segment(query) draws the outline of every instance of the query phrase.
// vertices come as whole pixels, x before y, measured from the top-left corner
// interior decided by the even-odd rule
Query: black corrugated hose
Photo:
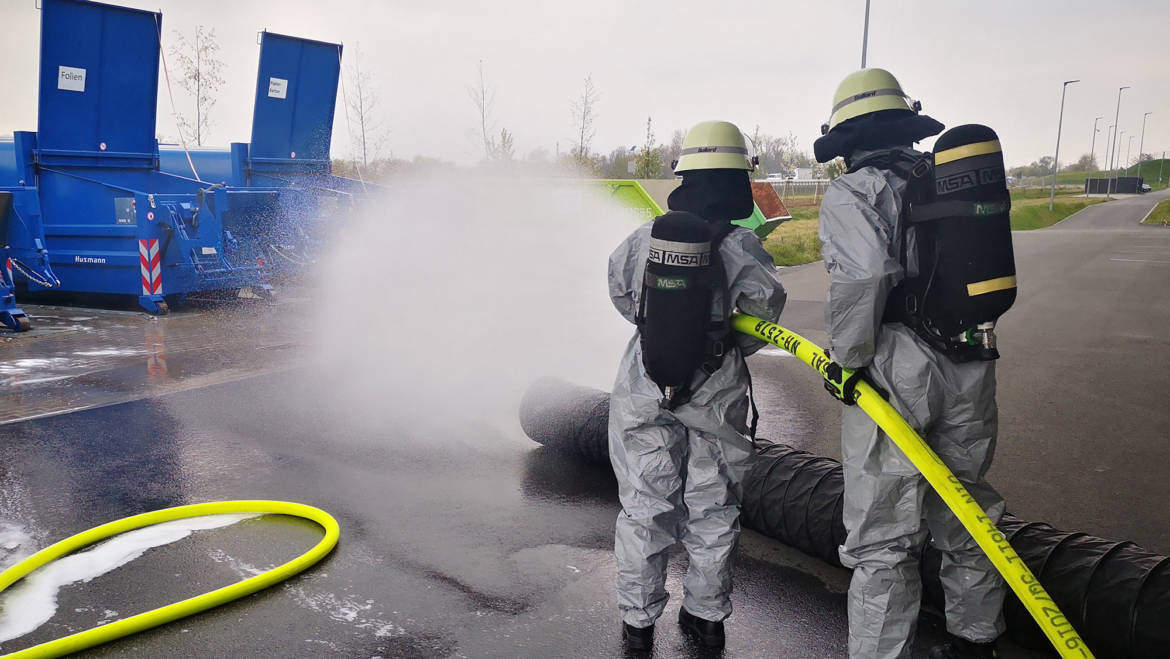
[[[1149,552],[1131,542],[1110,541],[1083,533],[1065,533],[1041,522],[1026,522],[1006,514],[999,527],[1098,658],[1170,658],[1170,558]],[[843,476],[839,462],[780,444],[761,443],[745,481],[741,517],[745,526],[839,567],[838,548],[846,536],[842,521]],[[535,441],[558,451],[572,453],[590,461],[608,463],[608,393],[551,379],[543,379],[531,387],[521,404],[520,419],[524,431]],[[1036,648],[1050,647],[1042,632],[1010,589],[1004,606],[1009,635],[1019,643]],[[927,602],[942,609],[942,592],[938,582],[939,552],[928,545],[921,561]]]

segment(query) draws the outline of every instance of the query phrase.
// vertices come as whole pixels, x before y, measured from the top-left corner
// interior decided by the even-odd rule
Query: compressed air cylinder
[[[998,526],[1098,658],[1164,658],[1170,656],[1170,558],[1149,552],[1130,542],[1111,541],[1082,533],[1064,533],[1042,522],[1025,522],[1007,513]],[[780,444],[762,441],[743,484],[742,519],[745,526],[839,567],[837,549],[846,536],[842,521],[843,477],[839,462]],[[531,439],[555,450],[600,463],[607,463],[608,393],[548,378],[533,384],[520,405],[520,424]],[[1010,636],[1020,644],[1040,649],[1052,647],[1015,595],[1009,591],[1004,610]],[[925,601],[942,609],[942,592],[938,580],[939,552],[928,544],[921,560]]]

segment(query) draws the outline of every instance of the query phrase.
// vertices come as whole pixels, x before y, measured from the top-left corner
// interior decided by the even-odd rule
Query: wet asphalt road
[[[157,376],[159,351],[139,315],[91,339],[138,343],[131,355],[114,355],[81,377],[26,388],[30,393],[3,401],[12,419],[30,404],[38,413],[94,405],[93,409],[0,426],[0,519],[29,533],[38,547],[107,520],[166,506],[231,498],[277,498],[310,503],[335,514],[342,526],[341,545],[324,564],[282,586],[223,608],[99,648],[94,656],[598,657],[621,655],[613,596],[612,526],[618,507],[611,474],[536,448],[512,426],[439,419],[406,429],[382,413],[355,414],[293,349],[298,340],[285,323],[261,323],[216,331],[181,313],[165,319],[164,377]],[[1155,195],[1095,206],[1049,230],[1015,235],[1022,295],[1001,326],[1001,443],[992,478],[1020,517],[1050,521],[1058,527],[1137,541],[1154,551],[1170,552],[1169,488],[1161,478],[1170,459],[1168,388],[1170,305],[1164,295],[1170,276],[1170,230],[1136,226]],[[213,588],[288,559],[315,543],[317,532],[309,523],[264,516],[162,547],[98,580],[63,591],[58,617],[34,633],[3,645],[3,651],[16,649]],[[844,573],[748,532],[740,551],[726,657],[840,657],[845,653]],[[752,359],[762,413],[761,435],[836,457],[838,408],[795,360],[769,351]],[[783,274],[792,297],[781,323],[822,342],[823,266],[812,263]],[[677,596],[659,625],[656,656],[702,656],[677,634]],[[675,558],[669,588],[680,594],[683,560]],[[56,346],[16,346],[25,360]],[[928,626],[922,633],[924,645],[939,633]]]
[[[242,496],[303,501],[336,515],[343,529],[340,547],[325,564],[293,582],[235,605],[106,646],[96,656],[444,656],[497,657],[621,656],[613,598],[612,524],[618,509],[612,475],[534,448],[520,437],[488,434],[481,428],[444,428],[433,436],[393,437],[394,429],[357,422],[339,425],[320,401],[314,382],[295,370],[5,427],[8,440],[0,451],[6,492],[18,492],[19,510],[5,510],[36,530],[37,539],[59,538],[96,522],[161,507]],[[128,613],[239,579],[249,566],[263,569],[308,548],[316,538],[309,525],[260,519],[204,534],[153,553],[87,586],[71,588],[61,618],[74,630],[102,619],[105,610]],[[765,542],[752,539],[738,562],[735,616],[726,657],[842,656],[844,637],[844,596],[823,584],[841,575],[817,576],[777,564]],[[658,637],[659,656],[693,655],[672,624],[663,624]],[[67,627],[54,623],[3,648],[14,649],[61,634]],[[671,588],[679,592],[682,565],[674,561]],[[667,614],[677,616],[677,599]]]

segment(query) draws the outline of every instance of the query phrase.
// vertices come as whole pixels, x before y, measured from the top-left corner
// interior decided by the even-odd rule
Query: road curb
[[[1153,212],[1164,200],[1157,200],[1150,209],[1138,222],[1139,225],[1143,225],[1145,221]]]

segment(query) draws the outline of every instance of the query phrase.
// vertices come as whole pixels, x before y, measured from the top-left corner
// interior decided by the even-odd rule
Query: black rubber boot
[[[652,648],[654,627],[653,625],[643,628],[639,628],[623,623],[622,636],[628,650],[638,652],[648,651]]]
[[[710,648],[723,648],[725,641],[724,623],[701,619],[688,612],[685,608],[680,608],[679,619],[679,625],[685,633],[695,638],[702,646]]]
[[[996,641],[977,643],[949,634],[949,640],[944,643],[933,648],[929,652],[930,659],[998,659],[1000,655]]]

